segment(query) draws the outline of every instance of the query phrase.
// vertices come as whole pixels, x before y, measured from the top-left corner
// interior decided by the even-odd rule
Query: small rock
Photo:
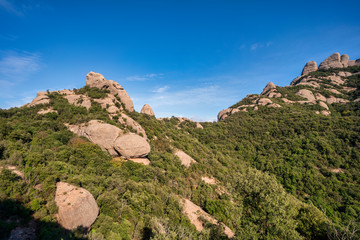
[[[141,112],[142,114],[146,114],[151,116],[155,116],[153,109],[147,104],[146,104],[142,107]]]

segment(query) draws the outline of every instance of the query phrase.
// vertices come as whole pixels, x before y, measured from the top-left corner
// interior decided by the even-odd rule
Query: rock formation
[[[143,157],[148,155],[150,151],[150,146],[148,142],[143,138],[133,133],[124,134],[124,131],[117,127],[108,123],[104,123],[98,120],[92,120],[85,124],[73,125],[67,125],[68,129],[76,134],[80,136],[86,137],[92,142],[98,145],[102,150],[106,150],[113,156],[118,156],[120,155],[126,158],[132,158]]]
[[[268,91],[274,89],[276,89],[276,85],[271,82],[269,82],[263,90],[261,94],[262,95],[263,95]]]
[[[340,55],[339,53],[335,53],[333,54],[327,58],[319,65],[319,69],[339,68],[342,68],[343,66],[340,61]]]
[[[334,53],[323,61],[318,68],[315,61],[308,62],[303,69],[301,76],[297,77],[292,81],[290,86],[283,87],[278,87],[271,82],[266,85],[260,96],[256,94],[248,95],[243,99],[244,104],[238,103],[236,107],[231,107],[223,110],[218,113],[218,122],[238,112],[247,112],[251,109],[257,111],[260,106],[269,107],[281,107],[285,104],[293,104],[318,105],[327,110],[316,111],[316,113],[327,116],[331,114],[330,109],[328,105],[335,103],[339,103],[344,104],[350,101],[346,99],[345,93],[351,92],[357,89],[346,85],[347,78],[358,73],[352,73],[353,69],[345,69],[349,66],[360,66],[360,59],[356,60],[349,60],[349,56],[345,54],[341,56],[339,53]],[[287,94],[293,95],[291,88],[296,86],[296,95],[301,96],[307,100],[292,100]],[[345,70],[339,71],[335,71],[331,73],[327,71],[320,71],[319,75],[313,74],[309,75],[309,73],[320,70],[326,70],[331,68],[342,68]],[[329,96],[325,97],[321,93],[325,90]],[[304,85],[304,88],[298,88]],[[280,102],[276,99],[281,99],[281,102]],[[290,91],[286,90],[288,87]]]
[[[302,71],[301,75],[306,75],[312,72],[317,71],[318,67],[317,68],[317,63],[314,61],[309,61],[311,62],[307,62]]]
[[[175,155],[179,158],[182,164],[183,165],[188,168],[189,168],[191,164],[196,163],[196,161],[194,159],[184,152],[180,150],[176,149],[175,151]]]
[[[213,224],[219,224],[223,226],[224,228],[224,233],[230,238],[234,237],[234,232],[224,224],[223,223],[219,223],[217,220],[207,213],[200,207],[189,200],[187,199],[181,199],[180,203],[182,204],[184,214],[187,215],[190,220],[190,221],[196,228],[199,233],[203,230],[203,221],[200,219],[206,219],[204,220],[208,221]]]
[[[340,60],[342,65],[344,66],[342,67],[348,67],[349,56],[346,54],[345,54],[341,56],[341,60]]]
[[[122,156],[126,158],[135,158],[144,157],[148,155],[150,151],[150,146],[148,142],[143,138],[133,133],[129,133],[118,137],[115,141],[113,145],[115,150]]]
[[[116,97],[119,97],[121,101],[124,105],[126,109],[130,112],[134,111],[133,103],[129,95],[128,94],[120,84],[114,81],[110,80],[106,80],[104,76],[98,73],[92,72],[92,71],[86,75],[86,86],[99,88],[100,89],[105,90],[105,89],[110,91],[110,93]]]
[[[60,225],[67,229],[71,230],[81,226],[82,227],[89,228],[95,221],[99,213],[99,208],[94,198],[91,193],[84,189],[79,187],[74,186],[64,182],[58,182],[56,185],[55,200],[58,210],[57,218]]]
[[[147,104],[146,104],[142,107],[141,112],[142,114],[146,114],[151,116],[155,116],[153,109]]]
[[[36,97],[35,97],[31,103],[30,103],[26,105],[30,107],[41,104],[46,104],[50,103],[50,100],[48,96],[46,95],[49,93],[45,92],[38,92]]]

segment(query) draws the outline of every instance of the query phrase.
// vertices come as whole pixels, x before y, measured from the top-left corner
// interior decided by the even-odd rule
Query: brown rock
[[[48,96],[46,95],[49,93],[45,92],[38,92],[36,97],[34,98],[32,102],[27,105],[30,107],[41,104],[46,104],[50,103],[50,100]]]
[[[322,100],[321,102],[320,100],[319,105],[327,110],[329,110],[329,108],[326,103],[325,104]]]
[[[326,99],[326,101],[328,104],[337,103],[344,103],[342,104],[349,102],[348,100],[340,98],[338,98],[331,96],[331,97]]]
[[[325,97],[321,94],[320,93],[316,93],[315,96],[316,96],[316,100],[320,100],[321,101],[326,102],[326,97]]]
[[[155,116],[153,109],[147,104],[146,104],[142,107],[141,112],[142,114],[146,114],[151,116]]]
[[[60,225],[67,229],[71,230],[76,228],[80,226],[88,228],[94,223],[97,217],[99,212],[99,208],[92,194],[85,189],[71,185],[67,183],[63,182],[58,182],[56,185],[55,200],[58,210],[57,218]]]
[[[150,163],[149,159],[147,158],[132,158],[128,159],[128,160],[138,163],[145,165],[149,165]]]
[[[217,117],[218,119],[218,121],[224,120],[227,116],[228,118],[229,113],[233,110],[230,108],[226,109],[225,109],[219,112]]]
[[[82,106],[88,109],[91,107],[91,102],[90,98],[84,95],[76,95],[75,93],[73,94],[68,94],[64,96],[65,100],[66,98],[70,104],[73,104],[77,106]]]
[[[114,147],[117,152],[122,156],[126,158],[136,158],[143,157],[147,156],[150,152],[151,149],[149,143],[143,138],[133,133],[129,133],[124,135],[117,138],[114,143]]]
[[[260,98],[257,102],[258,105],[266,106],[266,105],[274,103],[269,99],[267,98]]]
[[[301,75],[306,75],[312,72],[317,71],[318,67],[317,68],[317,63],[314,61],[309,61],[311,62],[307,62],[302,71]]]
[[[343,65],[340,61],[340,55],[339,53],[335,53],[333,54],[327,58],[319,65],[319,69],[339,68],[342,68],[343,66]]]
[[[36,113],[39,114],[43,114],[41,115],[48,113],[53,112],[57,113],[57,111],[52,109],[53,108],[49,108],[47,109],[42,109]]]
[[[184,152],[180,150],[176,149],[175,151],[175,155],[179,158],[182,164],[183,165],[188,168],[192,164],[197,162],[194,159]]]
[[[135,130],[137,134],[142,135],[146,140],[147,138],[147,136],[145,131],[141,125],[133,119],[127,115],[123,113],[121,113],[119,118],[118,121],[120,123],[126,126],[128,126]]]
[[[87,74],[86,79],[86,86],[99,88],[100,89],[106,89],[110,91],[110,93],[114,95],[119,97],[121,101],[124,105],[126,109],[127,110],[131,112],[134,111],[133,103],[131,99],[127,93],[122,86],[118,83],[114,81],[110,80],[106,80],[104,76],[98,73],[92,72],[91,72]]]
[[[349,60],[348,63],[349,68],[351,66],[355,66],[356,65],[356,61],[354,60]]]
[[[345,54],[341,56],[341,63],[343,66],[344,67],[348,67],[349,56],[346,54]]]
[[[315,101],[315,97],[313,93],[309,90],[305,89],[301,89],[295,94],[300,96],[304,98],[305,98],[309,101],[311,102]]]
[[[338,76],[347,77],[352,76],[352,73],[348,72],[340,71],[339,73],[338,71]]]
[[[274,89],[276,89],[276,85],[271,82],[269,82],[263,90],[261,94],[262,95],[263,95],[268,91]]]
[[[230,238],[234,237],[234,233],[232,230],[222,223],[219,223],[217,220],[207,213],[200,207],[189,200],[187,199],[183,199],[179,202],[182,204],[183,208],[183,213],[189,218],[191,223],[195,226],[198,232],[201,232],[203,229],[203,221],[200,219],[204,219],[208,221],[213,224],[220,224],[225,227],[224,228],[224,233]]]
[[[101,149],[109,152],[113,156],[118,156],[118,153],[114,149],[114,143],[117,138],[123,134],[123,131],[117,127],[113,125],[96,120],[91,120],[87,124],[73,125],[67,125],[68,129],[78,135],[86,137],[92,142],[98,145]]]

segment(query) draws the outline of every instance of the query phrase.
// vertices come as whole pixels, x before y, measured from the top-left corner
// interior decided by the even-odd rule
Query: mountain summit
[[[360,98],[355,98],[356,94],[352,94],[357,90],[351,77],[359,74],[360,59],[354,60],[349,60],[349,56],[345,54],[341,56],[339,53],[334,53],[323,61],[318,67],[315,61],[307,62],[304,67],[300,76],[294,79],[289,86],[283,87],[276,86],[271,82],[266,86],[261,94],[253,94],[249,95],[236,104],[219,112],[218,116],[218,120],[223,120],[227,117],[237,112],[241,111],[258,110],[259,106],[278,108],[293,104],[310,105],[314,105],[313,108],[317,114],[327,115],[331,115],[331,110],[328,106],[334,103],[340,103],[359,102]]]

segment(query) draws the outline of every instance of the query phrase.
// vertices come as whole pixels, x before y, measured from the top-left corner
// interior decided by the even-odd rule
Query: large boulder
[[[58,182],[56,185],[55,200],[58,210],[57,218],[60,225],[67,229],[71,230],[78,227],[82,227],[89,228],[93,224],[97,217],[99,213],[99,208],[92,194],[85,189],[63,182]]]
[[[340,55],[339,53],[335,53],[333,54],[327,58],[319,65],[319,69],[339,68],[342,68],[343,66],[343,65],[340,61]]]
[[[317,71],[318,67],[317,68],[317,63],[314,61],[309,61],[311,62],[307,62],[302,71],[301,75],[306,75],[312,72]]]
[[[106,80],[104,76],[98,73],[92,72],[91,70],[86,76],[86,86],[99,88],[100,89],[105,90],[109,90],[111,94],[120,98],[121,101],[124,105],[126,109],[130,112],[134,111],[134,108],[133,103],[129,95],[128,94],[120,84],[114,81],[110,80]]]
[[[153,109],[147,104],[146,104],[142,107],[141,112],[141,113],[146,114],[151,116],[155,116]]]
[[[92,142],[100,146],[102,150],[106,150],[113,156],[118,156],[120,155],[126,158],[130,158],[143,157],[147,155],[150,151],[150,146],[148,142],[142,137],[133,133],[128,134],[124,134],[124,131],[117,127],[113,125],[96,120],[92,120],[85,124],[73,125],[67,125],[68,129],[76,134],[80,136],[86,137]]]
[[[315,101],[315,97],[313,93],[310,90],[306,89],[302,89],[300,90],[295,94],[307,99],[308,101],[313,102]]]
[[[129,133],[119,137],[115,140],[114,145],[114,149],[122,156],[126,158],[136,158],[143,157],[147,156],[150,152],[150,146],[148,142],[143,138],[133,133]]]
[[[119,128],[113,125],[96,120],[92,120],[85,124],[73,125],[67,125],[69,130],[80,136],[86,137],[92,142],[98,145],[101,149],[109,152],[113,156],[118,156],[118,153],[114,149],[114,142],[119,136],[123,134],[123,131]]]
[[[343,66],[344,67],[348,67],[349,56],[347,54],[343,54],[341,57],[341,63]]]

